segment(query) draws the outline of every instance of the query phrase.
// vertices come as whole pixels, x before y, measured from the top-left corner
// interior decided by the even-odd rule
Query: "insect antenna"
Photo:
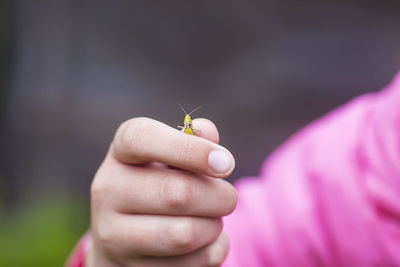
[[[182,105],[178,102],[177,103],[178,105],[185,114],[187,114],[185,110]]]
[[[194,112],[203,107],[201,106],[199,106],[193,110],[188,114],[189,116]]]

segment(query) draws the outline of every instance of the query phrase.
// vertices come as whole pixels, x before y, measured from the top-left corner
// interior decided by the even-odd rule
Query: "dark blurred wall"
[[[13,71],[15,50],[14,48],[15,40],[15,30],[13,20],[13,10],[11,1],[0,1],[0,211],[4,208],[6,208],[6,203],[14,203],[16,200],[16,192],[18,188],[16,181],[11,175],[13,168],[9,156],[11,148],[10,136],[7,132],[10,125],[7,113],[7,105],[10,95]]]
[[[135,116],[148,116],[162,121],[174,127],[181,124],[184,116],[175,103],[179,101],[189,110],[199,105],[205,107],[194,115],[209,118],[217,124],[221,135],[221,142],[236,155],[237,167],[232,179],[256,175],[265,157],[291,134],[307,123],[359,94],[380,89],[389,82],[400,66],[400,1],[159,1],[47,0],[31,1],[13,0],[12,32],[15,54],[12,61],[11,92],[6,102],[5,141],[8,148],[0,152],[8,157],[7,170],[0,170],[5,196],[13,195],[15,200],[30,200],[42,195],[62,193],[88,197],[89,184],[107,149],[115,130],[122,121]]]

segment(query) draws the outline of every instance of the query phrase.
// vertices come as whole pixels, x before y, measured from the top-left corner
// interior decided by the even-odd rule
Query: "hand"
[[[222,179],[230,175],[234,168],[234,159],[230,152],[217,144],[219,140],[218,131],[213,123],[205,119],[193,120],[194,128],[200,129],[199,136],[188,135],[157,121],[146,118],[134,118],[122,124],[116,134],[104,161],[96,174],[91,186],[92,244],[87,263],[91,267],[134,266],[219,266],[226,256],[229,248],[228,238],[222,231],[223,225],[221,217],[227,215],[233,211],[236,205],[237,195],[233,186]]]

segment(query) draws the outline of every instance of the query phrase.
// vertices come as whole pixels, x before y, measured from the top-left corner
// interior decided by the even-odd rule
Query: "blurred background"
[[[177,105],[177,100],[189,111],[199,105],[204,107],[193,115],[212,119],[219,128],[222,144],[232,151],[238,164],[230,181],[246,176],[256,176],[265,157],[289,136],[309,122],[358,95],[378,90],[386,85],[400,68],[400,2],[384,0],[302,1],[212,1],[40,0],[1,0],[0,5],[0,261],[0,266],[62,266],[75,243],[89,226],[89,188],[92,177],[103,159],[114,132],[121,122],[135,116],[151,117],[174,127],[182,124],[184,115]]]

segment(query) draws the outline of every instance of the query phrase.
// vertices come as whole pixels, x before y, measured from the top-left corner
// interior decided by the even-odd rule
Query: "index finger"
[[[235,165],[233,156],[226,148],[205,139],[193,135],[189,135],[160,122],[147,118],[134,118],[123,123],[117,131],[111,146],[111,155],[120,162],[131,164],[139,164],[156,161],[179,168],[209,176],[222,178],[228,176],[233,170]]]

